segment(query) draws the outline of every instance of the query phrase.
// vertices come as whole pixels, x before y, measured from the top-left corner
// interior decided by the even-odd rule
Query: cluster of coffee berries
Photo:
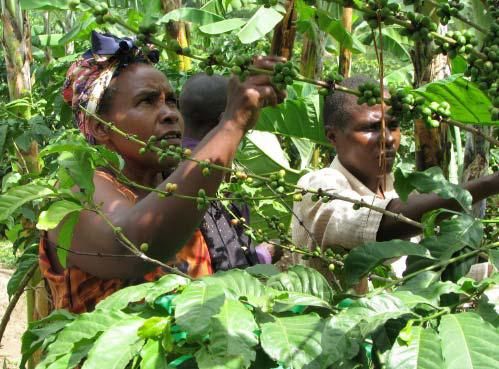
[[[258,2],[266,8],[269,8],[278,4],[278,0],[261,0]]]
[[[295,67],[291,61],[284,63],[276,63],[274,66],[274,74],[272,78],[272,82],[278,89],[283,90],[285,89],[287,85],[292,85],[295,79],[298,75]]]
[[[211,162],[208,160],[204,160],[200,162],[198,164],[201,169],[203,176],[208,176],[211,174],[211,170],[210,165],[211,167]]]
[[[275,230],[279,232],[279,237],[282,243],[287,241],[286,236],[287,231],[287,227],[278,216],[274,215],[271,216],[266,218],[266,220],[270,228]]]
[[[149,36],[155,34],[158,30],[158,29],[157,25],[153,22],[148,22],[150,23],[144,23],[139,26],[139,33],[144,35]]]
[[[438,4],[437,14],[440,18],[440,22],[444,25],[447,25],[451,17],[458,15],[459,12],[464,9],[464,3],[461,3],[460,0],[449,0],[449,1]]]
[[[165,184],[165,192],[169,193],[167,194],[172,194],[176,191],[178,187],[177,184],[168,182],[168,183]]]
[[[455,41],[454,43],[449,42],[439,38],[435,38],[435,42],[438,46],[435,51],[443,54],[453,58],[459,54],[469,54],[473,52],[474,48],[478,43],[478,40],[475,36],[470,30],[467,30],[463,32],[457,31],[450,31],[446,33],[446,37]]]
[[[379,84],[369,82],[362,85],[358,88],[360,95],[357,102],[360,106],[365,103],[369,106],[373,106],[381,103],[381,90]]]
[[[237,56],[232,60],[233,66],[231,69],[231,72],[236,75],[239,76],[240,81],[243,83],[250,74],[249,68],[252,62],[251,57],[247,56]]]
[[[414,119],[418,119],[423,117],[423,113],[425,100],[423,96],[416,96],[405,89],[390,88],[390,108],[388,112],[391,116],[397,117],[400,123],[412,123]]]
[[[378,1],[374,0],[369,0],[367,4],[367,9],[371,11],[369,11],[364,13],[363,17],[370,27],[374,29],[378,28],[378,20],[387,25],[393,24],[393,20],[398,14],[400,10],[400,5],[397,3],[389,3],[388,0],[382,0]]]
[[[103,24],[110,20],[110,18],[115,19],[113,18],[108,16],[107,17],[109,10],[107,5],[105,2],[101,2],[103,3],[98,4],[93,7],[93,14],[95,18],[96,23],[99,24]]]
[[[440,103],[434,101],[430,103],[428,107],[423,108],[423,119],[427,126],[432,127],[438,127],[442,121],[446,120],[451,116],[450,108],[450,104],[444,101]]]
[[[210,202],[207,197],[206,192],[204,189],[199,189],[198,194],[196,199],[197,205],[197,209],[199,210],[203,210],[207,208]]]
[[[280,193],[284,193],[285,191],[286,184],[285,177],[286,172],[283,168],[278,173],[274,173],[269,176],[269,178],[268,185],[277,192]]]
[[[336,70],[332,70],[332,71],[327,72],[323,75],[323,79],[328,83],[329,87],[330,88],[320,88],[318,92],[319,92],[319,94],[323,96],[327,96],[333,92],[334,92],[335,84],[339,82],[343,81],[344,77],[337,71]]]
[[[491,100],[492,104],[491,109],[492,120],[499,120],[499,92],[498,88],[499,84],[499,0],[487,0],[488,14],[492,17],[493,21],[484,39],[484,44],[481,53],[474,53],[469,56],[468,60],[469,66],[464,75],[471,77],[471,80],[477,83],[479,88],[485,92]]]
[[[432,40],[431,32],[435,32],[438,28],[437,23],[431,21],[430,17],[412,12],[406,12],[407,18],[411,23],[409,27],[403,28],[399,31],[401,35],[406,36],[410,38],[414,41],[424,41],[428,42]]]

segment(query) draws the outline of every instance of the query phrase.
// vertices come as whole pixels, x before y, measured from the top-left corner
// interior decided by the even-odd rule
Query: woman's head
[[[111,122],[124,131],[130,134],[137,134],[140,139],[146,140],[152,135],[162,138],[168,133],[178,135],[182,128],[180,116],[176,106],[176,99],[166,77],[151,65],[158,60],[158,52],[154,49],[146,55],[134,45],[132,40],[128,38],[120,39],[111,35],[104,35],[92,32],[92,50],[87,51],[82,58],[73,64],[68,71],[63,91],[64,100],[72,106],[76,124],[90,142],[103,144],[123,155],[125,159],[139,159],[138,151],[141,146],[128,144],[123,146],[123,138],[112,132],[93,118],[91,114],[96,114],[105,120]],[[156,155],[147,154],[140,158],[143,164],[161,168],[173,164],[167,162],[159,167]],[[144,94],[147,89],[149,93],[148,109],[144,109],[146,102],[137,103],[138,94]],[[173,145],[181,138],[168,137]],[[154,157],[154,163],[149,161]]]

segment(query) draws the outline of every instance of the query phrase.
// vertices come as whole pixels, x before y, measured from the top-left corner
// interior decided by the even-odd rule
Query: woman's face
[[[151,136],[155,136],[158,141],[165,140],[171,145],[180,146],[183,130],[183,121],[177,106],[177,100],[172,88],[164,75],[152,66],[146,64],[138,63],[125,68],[108,86],[114,90],[109,108],[102,115],[103,119],[114,123],[116,127],[129,134],[136,135],[141,141],[147,141]],[[111,132],[108,144],[124,158],[127,163],[137,165],[143,169],[156,169],[160,171],[174,166],[178,163],[172,158],[168,158],[159,163],[157,155],[149,151],[143,155],[139,154],[140,145],[134,143],[117,133]]]

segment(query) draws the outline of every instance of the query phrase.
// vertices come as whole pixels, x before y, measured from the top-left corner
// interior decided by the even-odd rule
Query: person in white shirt
[[[458,203],[452,199],[443,199],[434,194],[411,194],[406,203],[400,200],[393,187],[392,169],[401,138],[400,128],[396,119],[388,115],[388,107],[385,106],[385,116],[384,153],[380,150],[382,105],[369,106],[357,104],[357,97],[349,94],[337,92],[325,98],[324,110],[325,135],[334,147],[337,154],[330,167],[306,174],[299,180],[298,185],[304,188],[314,188],[356,199],[405,216],[419,222],[424,213],[437,208],[459,209]],[[292,227],[292,236],[294,244],[301,247],[328,249],[345,252],[357,246],[370,242],[412,237],[419,235],[420,229],[376,211],[363,207],[355,211],[352,203],[339,200],[334,200],[326,203],[312,201],[312,195],[303,196],[303,201],[295,203]],[[472,194],[474,203],[499,192],[499,172],[467,183],[463,186]],[[343,80],[342,85],[356,90],[362,84],[375,81],[363,76],[358,76]],[[383,153],[387,159],[384,168],[380,167],[380,158]],[[326,268],[310,263],[328,276]],[[395,268],[398,275],[403,269],[403,265]]]

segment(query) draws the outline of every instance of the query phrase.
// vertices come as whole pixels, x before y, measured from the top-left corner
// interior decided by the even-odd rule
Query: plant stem
[[[385,286],[381,289],[376,289],[366,295],[371,296],[381,293],[384,290],[388,288],[393,287],[406,281],[422,273],[445,267],[451,264],[461,260],[466,259],[473,256],[485,251],[499,247],[499,242],[495,242],[484,247],[477,249],[471,251],[455,257],[450,259],[444,260],[432,265],[409,274],[404,277],[394,281],[390,285]]]
[[[466,18],[460,14],[452,15],[452,17],[453,17],[472,27],[485,34],[488,32],[487,30],[474,22]],[[439,3],[432,0],[426,0],[426,2],[433,5],[438,8],[439,4]]]
[[[493,137],[487,135],[478,129],[470,125],[464,124],[460,122],[451,119],[447,121],[450,125],[458,127],[463,130],[470,132],[475,135],[481,137],[491,143],[492,145],[499,146],[499,140],[498,140]]]
[[[3,336],[11,315],[20,298],[24,292],[26,287],[31,279],[38,268],[38,263],[34,263],[26,273],[20,282],[16,291],[12,297],[7,307],[0,323],[0,343],[1,343]]]

